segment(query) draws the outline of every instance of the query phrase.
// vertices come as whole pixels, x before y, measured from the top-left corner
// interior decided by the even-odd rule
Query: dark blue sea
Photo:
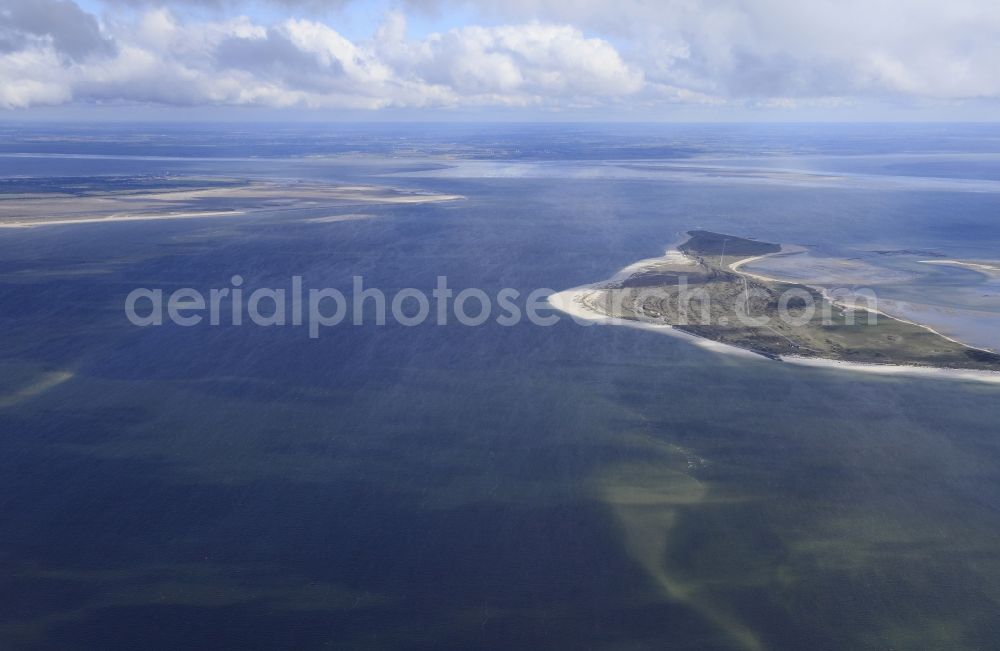
[[[279,207],[238,216],[0,229],[0,648],[13,650],[488,649],[994,650],[1000,632],[1000,385],[811,368],[718,354],[659,334],[618,327],[584,327],[564,318],[555,326],[340,324],[311,339],[305,328],[218,325],[135,327],[124,316],[124,299],[135,287],[225,288],[238,273],[249,287],[287,287],[290,277],[349,293],[354,275],[390,295],[406,287],[430,291],[442,275],[454,289],[560,290],[604,279],[635,260],[658,256],[686,230],[705,229],[785,243],[910,274],[885,289],[893,296],[997,315],[996,283],[968,270],[921,265],[927,258],[1000,261],[1000,127],[987,125],[57,125],[0,124],[0,200],[176,179],[248,179],[375,185],[464,196],[456,202],[364,206],[371,219],[315,223]]]

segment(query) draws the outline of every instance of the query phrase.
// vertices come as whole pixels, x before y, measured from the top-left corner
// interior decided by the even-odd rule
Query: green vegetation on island
[[[879,312],[874,296],[849,293],[832,297],[819,288],[776,280],[741,271],[740,266],[757,258],[781,253],[780,245],[705,231],[690,231],[690,238],[678,248],[684,256],[669,255],[642,265],[635,273],[602,286],[602,301],[587,297],[586,306],[609,316],[670,325],[678,330],[777,359],[786,356],[826,359],[857,363],[1000,371],[1000,355],[964,345],[919,324],[903,321]]]

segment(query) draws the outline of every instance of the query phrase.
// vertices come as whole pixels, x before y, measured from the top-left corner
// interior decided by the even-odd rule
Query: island
[[[755,354],[775,360],[837,363],[847,365],[976,371],[995,380],[1000,378],[1000,354],[961,343],[921,324],[895,318],[878,310],[876,297],[853,291],[832,292],[828,289],[771,278],[743,270],[744,266],[763,257],[788,254],[789,249],[777,244],[701,230],[687,232],[687,239],[661,257],[636,262],[606,281],[561,292],[549,300],[553,306],[578,318],[665,329],[714,343],[714,348]]]

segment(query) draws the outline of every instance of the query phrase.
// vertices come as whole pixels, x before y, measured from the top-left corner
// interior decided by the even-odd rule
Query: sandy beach
[[[951,260],[921,260],[922,264],[949,266],[955,266],[980,272],[992,278],[1000,277],[1000,263],[971,261]]]
[[[603,315],[587,307],[581,300],[588,294],[603,291],[589,286],[566,290],[549,296],[548,301],[552,307],[570,316],[581,325],[613,325],[654,332],[682,339],[698,347],[720,353],[748,358],[763,359],[760,355],[744,349],[707,339],[679,330],[668,324],[659,324]]]
[[[309,218],[303,221],[310,223],[334,223],[350,221],[356,221],[370,219],[374,218],[375,215],[355,213],[350,213],[352,214],[332,215],[323,217]]]
[[[449,202],[464,199],[462,195],[434,193],[389,187],[287,182],[250,182],[245,184],[191,189],[167,189],[136,192],[106,192],[96,186],[79,196],[37,194],[30,196],[0,197],[0,228],[29,228],[47,226],[239,216],[257,212],[321,208],[327,204],[331,210],[360,205],[408,205]],[[347,217],[343,215],[317,218],[317,223],[342,221],[360,218],[356,212]]]
[[[116,214],[99,217],[94,217],[23,221],[0,222],[0,228],[29,228],[60,225],[145,221],[150,221],[235,216],[245,215],[247,211],[237,210],[226,210],[224,211],[203,211],[157,214]]]

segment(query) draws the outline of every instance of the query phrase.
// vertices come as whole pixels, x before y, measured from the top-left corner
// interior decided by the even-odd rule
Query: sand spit
[[[365,220],[374,218],[376,216],[368,214],[353,213],[351,214],[334,215],[322,217],[310,218],[303,221],[310,223],[336,223],[341,222]]]
[[[43,374],[36,382],[21,389],[5,396],[0,396],[0,408],[5,408],[10,407],[37,396],[67,381],[73,377],[73,373],[66,371],[57,371]]]
[[[24,221],[0,222],[0,228],[32,228],[44,226],[79,224],[166,220],[232,216],[245,215],[247,211],[225,210],[223,211],[203,211],[172,213],[148,214],[115,214],[99,217],[95,217]]]
[[[841,369],[880,375],[920,377],[940,379],[964,380],[1000,384],[1000,372],[969,369],[958,369],[895,365],[866,364],[827,359],[787,356],[783,356],[782,361],[796,365],[823,368]]]
[[[950,266],[955,266],[977,271],[991,277],[1000,277],[1000,263],[989,262],[952,260],[922,260],[921,263],[924,264]]]
[[[8,228],[172,219],[233,216],[264,212],[272,212],[329,207],[332,211],[354,205],[419,204],[450,202],[465,198],[461,195],[441,194],[379,186],[342,185],[290,182],[249,182],[244,185],[187,189],[167,189],[144,192],[109,192],[70,197],[62,195],[38,195],[31,197],[0,197],[0,227]]]

